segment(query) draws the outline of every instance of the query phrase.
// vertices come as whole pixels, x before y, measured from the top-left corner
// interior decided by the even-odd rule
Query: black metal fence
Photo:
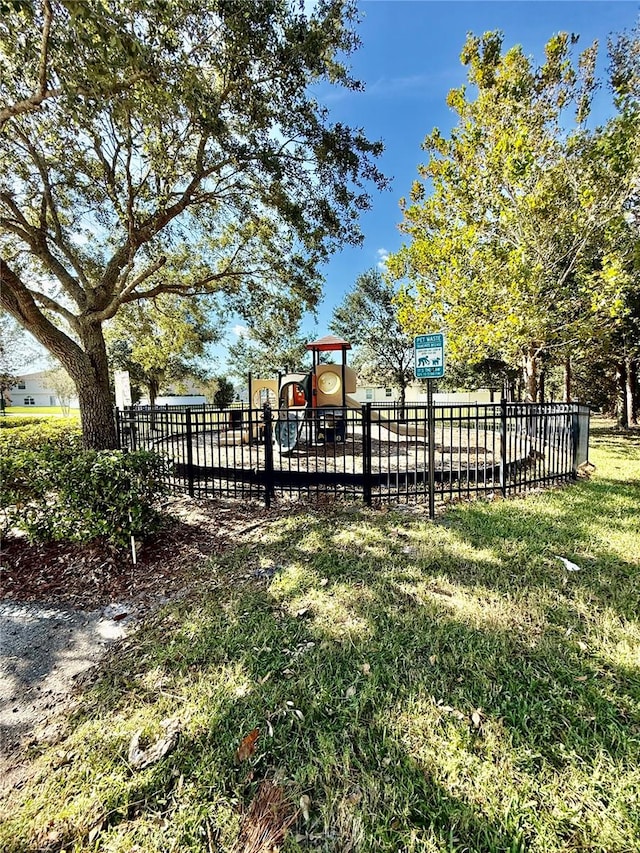
[[[268,506],[275,496],[314,496],[325,494],[361,500],[370,505],[381,502],[427,502],[433,516],[436,502],[494,493],[504,496],[575,479],[579,466],[588,461],[589,407],[573,404],[528,404],[502,401],[498,403],[459,405],[376,405],[368,403],[357,409],[283,410],[240,408],[221,410],[206,406],[188,407],[128,408],[117,412],[118,437],[122,448],[155,450],[172,461],[171,487],[194,496],[225,496],[263,499]]]

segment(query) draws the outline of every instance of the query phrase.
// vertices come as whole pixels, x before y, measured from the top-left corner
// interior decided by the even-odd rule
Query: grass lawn
[[[433,523],[416,514],[345,507],[319,511],[291,511],[222,557],[194,567],[201,579],[196,591],[165,609],[114,658],[97,683],[85,692],[65,740],[35,756],[40,774],[2,803],[1,849],[5,851],[272,851],[254,842],[260,831],[282,851],[479,851],[640,851],[640,439],[594,427],[592,439],[593,476],[563,489],[516,500],[459,504]],[[140,730],[143,747],[162,736],[167,719],[181,728],[177,748],[146,769],[134,770],[128,754],[131,737]],[[568,572],[556,555],[571,559],[581,570]],[[280,829],[292,822],[284,842]]]
[[[44,415],[57,416],[65,416],[78,417],[79,413],[79,409],[70,409],[65,411],[59,406],[21,406],[11,405],[5,409],[5,416],[22,415],[40,416]]]

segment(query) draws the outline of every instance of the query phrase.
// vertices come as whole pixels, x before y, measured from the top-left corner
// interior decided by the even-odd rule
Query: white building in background
[[[434,393],[434,403],[442,405],[464,405],[491,402],[491,391],[487,389],[479,389],[474,391],[454,392],[440,392]],[[395,388],[362,384],[358,386],[356,392],[352,396],[359,402],[385,403],[392,404],[398,400],[399,396]],[[406,403],[427,403],[427,391],[423,384],[413,383],[406,388]],[[495,398],[499,401],[499,392]]]
[[[9,390],[8,395],[7,406],[59,407],[61,403],[55,391],[49,383],[48,375],[50,371],[39,371],[20,374],[17,378],[17,383]],[[70,408],[79,408],[78,398],[74,396],[67,402]]]

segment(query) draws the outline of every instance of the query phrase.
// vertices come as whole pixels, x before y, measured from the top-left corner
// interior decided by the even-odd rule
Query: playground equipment
[[[356,372],[347,364],[347,352],[352,346],[347,342],[331,334],[306,345],[312,354],[312,369],[307,373],[290,373],[280,377],[279,382],[275,380],[251,379],[250,396],[252,406],[257,407],[268,401],[272,404],[277,399],[278,415],[274,431],[275,442],[281,453],[289,453],[295,449],[305,426],[310,430],[313,441],[318,444],[344,441],[346,437],[346,419],[344,413],[345,408],[361,409],[360,404],[349,395],[355,393],[357,384]],[[321,364],[322,352],[341,352],[340,364]]]
[[[250,379],[250,404],[256,409],[268,401],[272,406],[277,400],[278,416],[274,431],[275,443],[282,454],[290,453],[297,447],[304,428],[309,430],[311,441],[316,444],[344,442],[346,438],[346,408],[361,411],[361,403],[351,396],[357,390],[357,374],[347,363],[347,351],[351,349],[351,343],[334,336],[328,335],[306,345],[312,354],[312,367],[309,373],[291,373],[281,376],[279,380]],[[425,437],[425,430],[418,425],[384,417],[373,410],[370,418],[383,428],[400,436]],[[321,355],[325,352],[341,352],[341,363],[321,364]]]

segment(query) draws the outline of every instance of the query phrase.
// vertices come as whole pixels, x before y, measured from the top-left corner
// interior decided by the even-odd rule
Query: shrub
[[[42,423],[49,419],[45,417],[33,417],[11,416],[0,416],[0,430],[4,429],[21,428],[36,423]]]
[[[82,445],[81,438],[81,429],[78,421],[63,420],[58,418],[38,419],[14,418],[5,429],[0,429],[0,455],[4,456],[17,451],[29,450],[33,451],[47,448],[74,451],[79,451]],[[6,424],[6,419],[0,422]]]
[[[81,451],[79,430],[51,428],[50,422],[33,430],[19,430],[20,440],[4,443],[0,449],[0,506],[5,512],[5,524],[25,531],[31,541],[65,541],[86,542],[98,537],[113,545],[127,546],[131,535],[141,539],[157,528],[161,519],[155,505],[158,498],[167,490],[164,483],[168,470],[167,463],[158,455],[145,451]]]

